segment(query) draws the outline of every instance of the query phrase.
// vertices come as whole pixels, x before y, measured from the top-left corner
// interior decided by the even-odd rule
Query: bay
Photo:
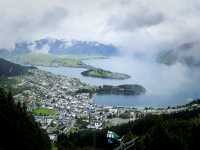
[[[175,65],[171,66],[162,65],[152,61],[137,59],[138,58],[117,57],[113,57],[108,59],[93,59],[85,60],[84,63],[91,65],[95,67],[103,69],[126,74],[131,75],[131,79],[122,80],[104,79],[81,76],[81,72],[86,69],[81,68],[59,67],[43,67],[39,66],[38,68],[42,70],[48,71],[58,75],[64,75],[70,77],[79,78],[83,82],[93,85],[103,85],[107,84],[109,85],[132,84],[139,84],[143,86],[147,89],[147,94],[139,96],[109,95],[96,95],[95,100],[96,104],[101,105],[123,106],[144,107],[165,107],[184,104],[187,103],[193,99],[200,97],[199,87],[197,82],[200,78],[198,71],[194,70],[180,64]]]

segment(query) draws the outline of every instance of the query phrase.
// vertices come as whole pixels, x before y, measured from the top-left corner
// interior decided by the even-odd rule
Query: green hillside
[[[22,66],[18,64],[13,63],[1,58],[0,59],[0,76],[4,76],[7,77],[12,76],[16,76],[21,75],[27,72],[27,70],[33,68],[33,67]]]
[[[65,55],[54,55],[50,54],[36,53],[30,53],[26,54],[15,54],[5,55],[5,57],[6,59],[16,63],[28,65],[41,66],[55,67],[59,66],[68,67],[86,67],[86,66],[79,58],[75,57],[69,57]]]
[[[1,134],[0,147],[1,150],[18,150],[16,149],[23,150],[50,150],[51,148],[51,143],[47,134],[44,130],[40,129],[40,127],[38,123],[36,123],[33,117],[30,113],[26,112],[26,107],[21,105],[20,103],[16,104],[15,104],[11,93],[9,93],[4,90],[0,88],[0,123],[1,121],[0,130]]]
[[[119,143],[112,145],[108,144],[106,136],[108,130],[113,131],[122,137],[123,137],[123,142],[127,142],[137,137],[138,137],[134,146],[127,150],[170,150],[168,149],[175,150],[196,150],[199,144],[200,134],[200,107],[192,108],[189,106],[194,104],[192,103],[187,105],[188,109],[180,112],[168,114],[156,115],[148,115],[141,119],[120,125],[107,128],[100,130],[90,129],[80,130],[74,133],[68,134],[69,135],[62,134],[58,137],[57,146],[63,148],[63,150],[72,149],[77,149],[84,148],[90,150],[95,149],[102,150],[106,150],[113,149],[118,146]],[[199,104],[199,100],[194,102]]]

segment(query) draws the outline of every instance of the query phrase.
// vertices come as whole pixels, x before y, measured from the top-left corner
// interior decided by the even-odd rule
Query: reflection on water
[[[108,70],[115,72],[124,73],[131,75],[131,79],[123,80],[101,79],[81,76],[83,75],[79,74],[86,69],[78,68],[56,67],[37,67],[40,69],[48,71],[56,74],[79,78],[83,82],[88,83],[92,85],[99,85],[108,84],[112,85],[127,84],[140,84],[146,88],[148,92],[144,95],[135,97],[136,96],[129,96],[107,95],[97,95],[95,98],[96,103],[102,105],[109,105],[132,106],[138,106],[136,107],[145,106],[166,106],[187,103],[190,98],[196,98],[200,96],[199,87],[197,83],[200,78],[200,74],[198,70],[192,70],[180,64],[175,65],[170,67],[168,66],[158,64],[154,62],[139,60],[131,58],[121,58],[115,57],[108,59],[99,59],[85,60],[84,62],[90,65]]]

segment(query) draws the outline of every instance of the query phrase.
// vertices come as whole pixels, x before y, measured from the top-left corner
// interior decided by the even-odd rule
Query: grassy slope
[[[51,116],[56,115],[56,111],[51,109],[45,108],[38,108],[36,109],[35,109],[31,112],[35,115],[42,116]]]
[[[22,75],[26,73],[28,69],[31,69],[31,67],[22,66],[18,64],[13,63],[1,58],[0,59],[0,76],[6,76],[4,77],[15,76]]]
[[[112,75],[112,73],[108,71],[93,69],[94,70],[92,70],[87,74],[91,76],[102,77],[111,77]]]
[[[34,53],[30,53],[28,54],[23,54],[17,55],[19,54],[13,55],[5,55],[5,58],[11,61],[16,62],[22,64],[38,65],[45,66],[57,66],[74,67],[84,67],[84,65],[79,58],[75,57],[70,57],[63,55],[54,55],[48,54]]]

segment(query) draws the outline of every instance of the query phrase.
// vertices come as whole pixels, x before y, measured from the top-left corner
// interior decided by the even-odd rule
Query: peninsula
[[[98,68],[91,68],[87,70],[82,72],[81,74],[84,76],[99,78],[110,79],[123,80],[128,79],[132,76],[130,76],[126,74],[113,72],[105,70]]]
[[[96,90],[97,93],[100,94],[107,94],[122,95],[140,95],[145,93],[146,91],[146,90],[143,86],[135,84],[123,84],[125,85],[120,85],[116,86],[108,85],[99,86]]]

